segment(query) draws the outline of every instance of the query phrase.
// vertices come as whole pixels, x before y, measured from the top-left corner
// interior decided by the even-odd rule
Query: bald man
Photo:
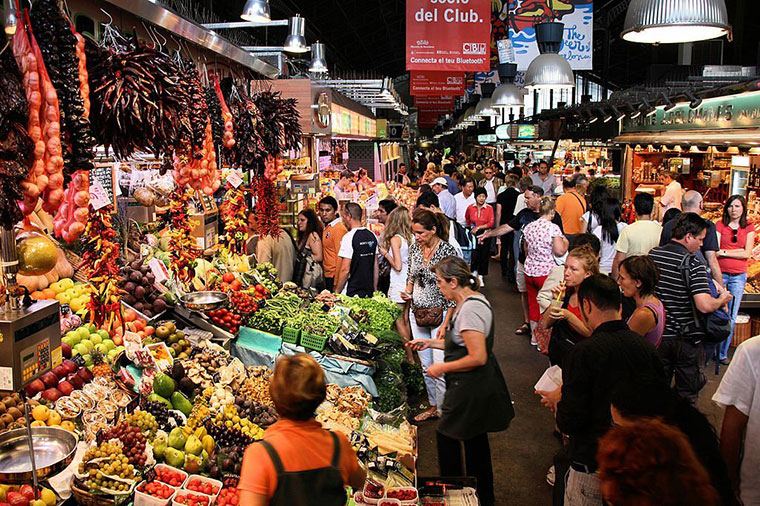
[[[719,243],[715,225],[710,220],[706,220],[708,224],[707,232],[701,250],[696,254],[708,267],[711,275],[716,285],[723,286],[723,278],[717,258],[717,252],[719,249]],[[684,194],[681,202],[684,213],[691,212],[701,215],[704,210],[702,195],[698,192],[693,190],[689,190]],[[673,228],[677,220],[673,219],[664,225],[660,241],[660,246],[670,243]]]

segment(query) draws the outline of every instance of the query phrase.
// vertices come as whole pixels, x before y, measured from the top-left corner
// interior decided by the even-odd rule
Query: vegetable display
[[[80,69],[80,58],[77,54],[78,41],[73,30],[71,21],[62,10],[62,5],[55,0],[36,0],[30,12],[31,24],[40,47],[43,59],[52,84],[58,94],[60,114],[60,131],[62,139],[63,170],[67,180],[78,170],[90,171],[93,167],[94,153],[93,151],[95,140],[92,134],[89,120],[85,111],[85,103],[81,92]]]
[[[189,283],[194,275],[194,261],[200,254],[199,248],[191,234],[193,222],[188,218],[187,209],[190,196],[188,191],[179,188],[173,192],[170,199],[171,203],[168,215],[170,222],[170,269],[177,280],[183,283]]]
[[[220,208],[220,215],[225,227],[225,234],[220,239],[230,253],[237,255],[241,255],[245,253],[246,243],[248,238],[247,229],[247,209],[244,192],[238,188],[230,188],[225,195],[222,206]]]
[[[10,229],[23,218],[18,202],[23,199],[22,186],[35,160],[34,153],[35,146],[27,133],[30,106],[27,102],[26,94],[19,69],[10,50],[5,50],[0,57],[0,63],[4,70],[0,75],[0,174],[2,181],[0,188],[0,226]]]

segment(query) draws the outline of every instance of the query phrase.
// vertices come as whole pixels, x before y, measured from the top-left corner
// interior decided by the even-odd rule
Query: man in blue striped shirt
[[[692,300],[697,310],[708,315],[728,303],[732,295],[720,287],[718,297],[714,298],[711,294],[706,266],[694,254],[701,248],[708,226],[706,221],[695,213],[686,212],[678,217],[673,229],[671,242],[663,246],[653,248],[649,255],[658,267],[660,276],[655,292],[665,307],[666,319],[662,342],[658,350],[664,365],[669,383],[674,376],[676,392],[695,403],[706,380],[700,368],[703,350],[700,335],[685,335],[682,329],[693,321]],[[686,256],[691,256],[687,264],[690,287],[690,293],[684,283],[681,267],[683,261]]]

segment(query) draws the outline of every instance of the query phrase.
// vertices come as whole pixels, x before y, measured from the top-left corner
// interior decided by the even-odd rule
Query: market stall
[[[315,144],[294,99],[256,78],[217,80],[186,49],[173,53],[154,41],[148,43],[108,25],[101,43],[77,34],[58,1],[38,0],[31,15],[21,17],[11,44],[1,55],[0,118],[4,182],[0,201],[3,316],[0,320],[4,361],[0,389],[0,449],[14,460],[0,475],[9,504],[48,506],[71,499],[78,504],[238,504],[236,488],[243,453],[277,418],[269,392],[270,372],[278,356],[308,351],[322,365],[329,383],[327,401],[317,409],[320,423],[349,437],[371,479],[354,497],[358,505],[381,497],[416,497],[417,431],[405,420],[407,396],[419,396],[424,388],[420,365],[406,363],[401,337],[392,329],[400,309],[380,293],[365,300],[303,290],[281,280],[272,264],[258,264],[245,253],[250,235],[271,236],[293,225],[282,221],[317,197]],[[349,133],[374,138],[370,117],[355,128],[349,118]],[[36,453],[29,449],[36,444],[52,450]],[[381,185],[374,198],[394,190]]]
[[[696,190],[703,195],[706,210],[704,216],[714,221],[720,219],[724,202],[732,194],[742,194],[748,199],[748,218],[752,222],[758,223],[760,204],[757,197],[760,184],[760,149],[760,121],[757,112],[760,107],[760,92],[748,91],[738,94],[720,95],[705,99],[694,108],[688,103],[677,103],[667,110],[663,106],[657,107],[651,115],[622,120],[621,134],[614,141],[625,144],[623,175],[624,194],[630,199],[637,192],[647,192],[653,194],[657,203],[665,190],[659,175],[664,171],[676,172],[684,189]],[[760,249],[756,249],[749,261],[748,278],[741,309],[760,307]]]

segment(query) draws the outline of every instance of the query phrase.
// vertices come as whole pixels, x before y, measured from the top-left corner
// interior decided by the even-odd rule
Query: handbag
[[[441,306],[430,308],[415,308],[413,311],[417,326],[435,328],[441,325],[443,321],[444,308]]]
[[[305,260],[305,268],[301,284],[302,288],[320,288],[324,287],[324,273],[321,264],[314,259],[313,255],[307,253]]]

